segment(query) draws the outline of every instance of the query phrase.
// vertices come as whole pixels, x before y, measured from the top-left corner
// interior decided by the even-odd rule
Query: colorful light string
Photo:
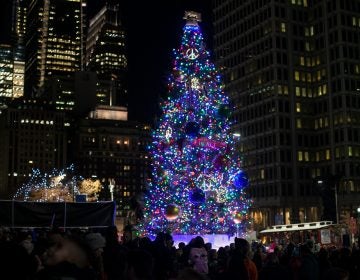
[[[144,218],[138,227],[141,235],[155,236],[158,231],[169,231],[173,234],[234,234],[245,230],[250,221],[247,213],[252,202],[246,194],[248,179],[245,172],[241,168],[241,159],[236,148],[235,139],[230,129],[230,115],[231,111],[228,98],[224,93],[221,78],[210,59],[210,55],[205,47],[203,38],[199,25],[193,23],[184,25],[181,47],[174,51],[174,61],[173,72],[168,81],[169,98],[161,104],[163,113],[159,121],[158,128],[153,131],[150,152],[152,160],[152,177],[149,188],[144,200]]]

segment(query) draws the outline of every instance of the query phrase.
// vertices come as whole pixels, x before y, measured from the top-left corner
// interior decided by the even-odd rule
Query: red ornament
[[[180,213],[180,209],[177,205],[173,204],[171,204],[167,206],[165,210],[165,216],[168,221],[172,221],[177,219]]]

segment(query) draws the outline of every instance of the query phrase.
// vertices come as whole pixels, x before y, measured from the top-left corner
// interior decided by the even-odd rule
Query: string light
[[[31,201],[40,202],[56,201],[60,202],[65,201],[73,201],[74,196],[80,193],[77,186],[78,181],[82,180],[82,178],[78,176],[74,175],[74,165],[70,165],[70,166],[62,170],[54,169],[49,174],[43,173],[38,169],[33,169],[29,180],[20,187],[15,194],[13,198],[15,200]]]
[[[241,159],[235,147],[234,137],[230,130],[230,113],[229,100],[223,91],[224,87],[221,78],[210,59],[210,54],[205,48],[201,31],[199,25],[193,23],[184,25],[181,47],[174,51],[174,60],[173,71],[168,80],[169,97],[161,104],[162,112],[158,127],[152,134],[152,144],[149,148],[152,159],[152,178],[144,203],[144,218],[139,227],[140,234],[155,236],[158,231],[170,231],[174,234],[203,234],[220,233],[232,234],[245,229],[248,224],[248,210],[252,202],[246,194],[247,181],[246,174],[241,168]]]

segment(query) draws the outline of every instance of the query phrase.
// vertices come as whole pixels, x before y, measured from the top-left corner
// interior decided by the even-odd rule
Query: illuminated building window
[[[295,80],[298,81],[300,80],[300,75],[299,71],[295,71],[294,76]]]
[[[306,88],[301,88],[303,98],[304,97],[308,96],[307,95]]]
[[[285,23],[281,23],[281,32],[286,32],[286,24]]]
[[[282,86],[280,85],[278,85],[277,89],[278,87],[278,94],[280,94],[281,96],[282,92]]]
[[[329,124],[328,117],[325,117],[324,120],[324,127],[328,127]]]
[[[326,160],[330,160],[331,158],[330,153],[330,149],[326,149],[325,153],[326,157]]]
[[[296,122],[296,127],[298,128],[302,128],[302,120],[301,119],[297,119]]]
[[[301,112],[301,103],[297,102],[296,105],[296,112]]]
[[[288,95],[289,91],[288,93],[288,86],[284,86],[283,89],[283,91],[284,95]]]
[[[260,170],[260,175],[261,179],[265,179],[265,170],[263,169]]]
[[[327,85],[325,84],[323,85],[322,86],[322,92],[324,95],[327,94]]]
[[[320,56],[317,56],[316,59],[316,65],[320,65]]]
[[[316,80],[317,78],[317,81],[320,81],[321,79],[321,71],[317,71],[316,75],[317,74]]]
[[[318,162],[320,161],[320,152],[316,152],[315,155],[315,161]]]
[[[351,146],[349,146],[348,149],[348,156],[351,157],[353,156],[353,151]]]
[[[303,66],[305,65],[305,58],[302,56],[300,56],[300,65]]]
[[[322,88],[322,86],[319,86],[317,90],[318,96],[319,96],[323,95]]]
[[[296,96],[300,96],[301,94],[300,87],[295,87],[295,90]]]
[[[298,161],[303,161],[303,152],[302,151],[298,151]]]
[[[310,152],[306,151],[304,153],[304,160],[308,162],[309,160],[309,153]]]

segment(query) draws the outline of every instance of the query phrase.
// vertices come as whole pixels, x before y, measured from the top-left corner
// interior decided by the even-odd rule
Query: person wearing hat
[[[93,265],[96,270],[98,274],[98,280],[102,280],[106,279],[104,270],[103,261],[103,253],[106,242],[105,238],[99,233],[89,233],[85,236],[85,240],[93,252],[94,260]]]

